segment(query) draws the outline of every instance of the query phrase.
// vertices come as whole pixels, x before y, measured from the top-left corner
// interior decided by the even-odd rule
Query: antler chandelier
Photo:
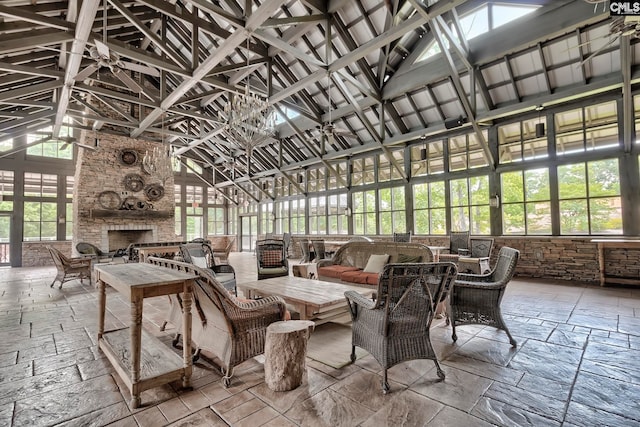
[[[267,99],[259,95],[252,93],[250,89],[250,75],[248,75],[244,94],[236,94],[232,95],[230,101],[223,109],[225,117],[221,118],[224,123],[224,132],[230,140],[246,153],[248,165],[253,149],[264,142],[275,133],[275,115]],[[247,67],[249,67],[249,38],[247,38]]]

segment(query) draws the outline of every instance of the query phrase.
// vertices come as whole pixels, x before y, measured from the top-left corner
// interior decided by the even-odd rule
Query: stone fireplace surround
[[[152,203],[153,208],[148,211],[105,210],[99,203],[98,197],[102,191],[114,191],[120,195],[123,200],[127,197],[135,197],[140,200],[145,200],[144,191],[126,191],[124,185],[125,176],[134,173],[143,177],[146,185],[160,183],[158,179],[143,172],[140,165],[144,153],[153,149],[156,143],[121,136],[102,134],[99,138],[99,145],[95,151],[79,149],[77,158],[73,199],[73,254],[77,255],[75,247],[78,242],[88,242],[98,247],[105,252],[127,247],[129,243],[172,241],[176,241],[174,213],[175,207],[173,176],[164,183],[164,197]],[[138,153],[139,161],[133,165],[124,165],[119,158],[119,152],[124,149],[134,150]],[[93,133],[86,136],[92,140]]]

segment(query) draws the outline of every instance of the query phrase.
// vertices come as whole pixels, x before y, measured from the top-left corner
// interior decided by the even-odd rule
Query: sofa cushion
[[[362,284],[373,285],[377,285],[379,277],[379,273],[367,273],[363,271],[346,271],[340,276],[340,280],[344,282]]]
[[[389,254],[373,254],[369,256],[367,264],[363,270],[363,272],[368,273],[377,273],[375,274],[381,273],[389,258]]]
[[[422,256],[418,255],[414,255],[402,254],[403,253],[399,254],[398,255],[397,263],[420,263],[422,260]]]
[[[318,268],[318,275],[328,277],[335,278],[339,279],[344,272],[349,271],[361,271],[359,268],[355,267],[339,265],[331,265],[327,266]]]

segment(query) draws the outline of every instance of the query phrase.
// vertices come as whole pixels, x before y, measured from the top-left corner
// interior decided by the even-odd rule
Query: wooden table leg
[[[183,328],[183,357],[184,367],[183,388],[188,389],[190,388],[190,380],[192,372],[192,351],[191,346],[192,324],[191,305],[192,307],[192,296],[193,286],[191,282],[185,283],[182,302],[183,306],[183,320],[182,324]]]
[[[132,394],[130,403],[132,408],[135,409],[139,407],[141,402],[138,384],[140,380],[140,360],[142,324],[142,311],[143,299],[137,295],[133,295],[131,303],[131,317],[130,334],[131,356],[131,377],[132,387],[131,394]]]
[[[600,243],[597,244],[598,250],[598,258],[599,268],[600,282],[600,286],[604,286],[605,284],[605,257],[604,259],[605,251],[604,244]]]
[[[98,333],[97,337],[98,341],[101,339],[104,333],[105,321],[106,299],[105,283],[101,280],[98,280],[98,304],[99,308],[98,321]]]

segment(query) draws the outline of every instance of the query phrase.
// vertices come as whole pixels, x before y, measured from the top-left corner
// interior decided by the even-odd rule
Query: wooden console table
[[[598,252],[598,257],[600,280],[600,285],[603,286],[607,283],[609,283],[640,285],[640,277],[623,277],[607,276],[605,270],[605,248],[616,249],[629,249],[640,250],[640,240],[610,239],[594,239],[590,241],[597,244]]]
[[[164,384],[181,379],[185,388],[189,388],[192,370],[191,339],[191,321],[192,287],[196,275],[145,263],[130,263],[113,265],[96,265],[96,278],[99,290],[98,347],[103,351],[131,393],[131,407],[135,409],[141,405],[140,392]],[[182,331],[183,337],[183,357],[181,358],[171,349],[151,334],[142,330],[143,298],[182,293],[183,313]],[[131,320],[129,328],[105,331],[106,285],[110,285],[131,302]]]

